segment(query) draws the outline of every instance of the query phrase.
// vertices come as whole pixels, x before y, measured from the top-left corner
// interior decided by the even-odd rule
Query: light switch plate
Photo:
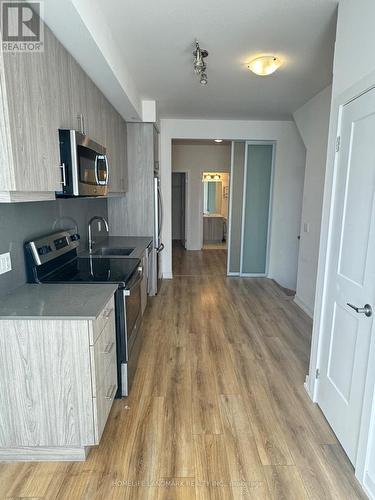
[[[8,253],[1,254],[0,257],[0,274],[3,274],[8,272],[12,270],[11,261],[10,252],[6,252]]]
[[[305,233],[309,233],[310,229],[310,224],[308,223],[304,223],[304,231]]]

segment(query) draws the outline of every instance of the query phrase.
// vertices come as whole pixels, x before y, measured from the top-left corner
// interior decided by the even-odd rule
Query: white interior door
[[[351,461],[355,465],[357,451],[369,349],[373,318],[368,307],[364,308],[365,303],[374,308],[375,296],[375,224],[374,204],[375,182],[375,90],[371,90],[348,104],[342,109],[341,126],[341,141],[337,167],[329,253],[329,260],[320,366],[320,376],[318,386],[317,401]],[[349,304],[361,308],[356,311]]]

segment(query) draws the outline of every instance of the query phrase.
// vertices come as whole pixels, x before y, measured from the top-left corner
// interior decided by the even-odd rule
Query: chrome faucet
[[[107,233],[109,233],[109,228],[107,220],[104,217],[100,216],[94,216],[89,220],[88,225],[88,245],[89,253],[92,253],[94,243],[95,243],[92,239],[92,224],[96,221],[100,221],[104,223]]]

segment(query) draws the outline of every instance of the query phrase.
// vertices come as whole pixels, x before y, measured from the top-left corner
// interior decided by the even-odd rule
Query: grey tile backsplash
[[[86,199],[79,198],[75,199],[63,199],[52,201],[24,203],[0,204],[0,253],[11,252],[12,271],[0,275],[0,297],[10,292],[26,282],[26,275],[23,245],[25,241],[62,229],[69,229],[74,227],[75,220],[81,237],[81,245],[87,245],[87,224],[92,215],[99,215],[107,217],[107,199]]]

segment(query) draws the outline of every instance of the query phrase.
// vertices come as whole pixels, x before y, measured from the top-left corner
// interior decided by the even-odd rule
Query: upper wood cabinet
[[[124,121],[112,106],[107,101],[105,108],[104,118],[105,122],[105,131],[106,135],[104,143],[107,150],[109,165],[109,189],[110,193],[124,193],[127,189],[127,133],[126,124]]]
[[[44,54],[22,53],[2,53],[2,59],[1,76],[2,80],[1,91],[1,123],[2,127],[1,138],[1,148],[7,151],[7,161],[2,163],[0,174],[0,197],[1,201],[7,201],[5,192],[10,192],[8,201],[12,201],[12,192],[23,192],[26,199],[32,199],[32,193],[39,192],[45,192],[47,198],[53,198],[53,192],[60,188],[60,179],[58,137],[56,133],[51,132],[56,130],[56,117],[53,111],[56,105],[53,98],[53,90],[48,84],[48,60],[50,55],[47,50]]]
[[[89,79],[75,60],[69,56],[68,59],[67,74],[65,80],[68,90],[68,96],[69,102],[67,106],[70,111],[70,116],[68,122],[69,126],[67,127],[81,131],[81,125],[78,121],[78,117],[82,116],[87,118],[88,110],[87,87]]]
[[[46,25],[45,28],[44,53],[0,53],[0,202],[45,200],[55,198],[55,191],[60,191],[61,181],[58,134],[58,128],[80,129],[78,117],[83,115],[84,123],[84,132],[95,141],[106,146],[111,165],[111,182],[110,191],[117,193],[125,193],[127,185],[126,138],[126,123],[69,53],[64,48]]]
[[[121,119],[120,121],[119,128],[120,140],[119,144],[120,162],[120,169],[121,173],[122,183],[123,192],[127,192],[129,184],[128,177],[128,167],[127,144],[127,123]]]
[[[157,159],[157,147],[154,142],[158,140],[158,133],[152,123],[139,123],[127,122],[127,149],[129,169],[127,182],[129,187],[129,190],[126,197],[111,200],[108,204],[110,227],[114,234],[120,235],[151,236],[154,234],[154,170]]]
[[[100,144],[105,145],[105,139],[106,135],[104,115],[108,112],[107,107],[107,102],[108,102],[100,91],[90,80],[86,87],[86,100],[87,110],[84,117],[85,121],[84,123],[85,133],[92,139]],[[121,120],[123,119],[118,115]]]

